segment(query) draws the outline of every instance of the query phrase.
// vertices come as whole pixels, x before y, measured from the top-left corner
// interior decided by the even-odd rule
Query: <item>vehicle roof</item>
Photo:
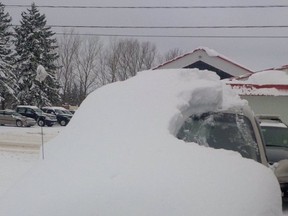
[[[30,105],[19,105],[16,107],[22,107],[31,108],[35,108],[39,109],[39,107]]]
[[[260,120],[260,126],[269,127],[276,127],[287,128],[287,125],[286,125],[282,122],[271,120]]]
[[[55,106],[50,107],[46,106],[47,107],[42,107],[42,109],[55,109],[64,110],[68,110],[63,107],[59,107]]]
[[[258,120],[259,118],[260,126],[269,127],[278,127],[287,128],[288,126],[283,122],[279,116],[275,115],[257,115]]]

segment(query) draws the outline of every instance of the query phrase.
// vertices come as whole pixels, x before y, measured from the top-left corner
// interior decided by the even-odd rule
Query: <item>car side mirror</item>
[[[285,160],[282,160],[274,164],[273,163],[274,171],[274,172],[280,184],[281,183],[288,182],[288,159],[283,159]]]

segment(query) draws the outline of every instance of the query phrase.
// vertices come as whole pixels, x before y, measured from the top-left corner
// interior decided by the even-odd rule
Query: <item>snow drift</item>
[[[198,112],[209,111],[242,105],[247,103],[232,93],[220,80],[218,76],[208,71],[186,70],[165,70],[145,71],[126,81],[105,86],[90,94],[77,111],[67,128],[58,136],[46,145],[45,160],[39,162],[35,168],[22,179],[1,199],[0,215],[19,216],[97,216],[140,216],[213,215],[270,215],[281,215],[281,200],[278,182],[271,170],[251,160],[242,158],[239,153],[202,147],[194,143],[186,143],[173,136],[187,115]]]

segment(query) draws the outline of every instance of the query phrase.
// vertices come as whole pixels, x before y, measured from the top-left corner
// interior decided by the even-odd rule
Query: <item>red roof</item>
[[[175,58],[164,63],[159,65],[152,69],[154,70],[159,68],[172,62],[176,61],[180,59],[196,52],[200,50],[201,50],[207,53],[208,54],[206,49],[202,48],[198,48],[194,50],[193,51],[182,55]],[[215,55],[215,57],[220,58],[220,59],[225,61],[236,66],[241,68],[245,70],[249,73],[253,73],[252,71],[230,60],[223,56],[219,55]]]

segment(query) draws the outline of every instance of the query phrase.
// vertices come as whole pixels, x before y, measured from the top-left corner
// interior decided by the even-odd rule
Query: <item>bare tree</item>
[[[141,43],[137,40],[127,39],[122,40],[114,40],[110,45],[106,51],[105,60],[105,68],[104,72],[103,77],[108,78],[110,82],[120,81],[128,79],[130,77],[135,76],[137,72],[151,68],[155,60],[156,52],[157,54],[156,46],[149,42],[143,42]]]
[[[80,89],[81,94],[80,95],[80,99],[82,100],[92,91],[96,89],[99,85],[98,81],[99,75],[100,60],[99,59],[101,55],[103,45],[102,44],[99,38],[95,37],[90,37],[82,41],[82,44],[81,49],[79,49],[76,55],[76,71]]]
[[[167,52],[162,55],[158,56],[158,64],[161,64],[171,60],[177,57],[182,55],[184,53],[181,49],[177,48],[173,48],[175,49],[171,49],[167,51]]]
[[[75,61],[76,55],[79,51],[81,43],[80,37],[78,36],[73,35],[74,31],[72,30],[69,32],[65,32],[63,36],[62,37],[58,39],[58,55],[59,53],[58,65],[60,66],[58,72],[58,78],[60,81],[62,88],[62,102],[65,103],[70,103],[72,91],[75,85]]]

